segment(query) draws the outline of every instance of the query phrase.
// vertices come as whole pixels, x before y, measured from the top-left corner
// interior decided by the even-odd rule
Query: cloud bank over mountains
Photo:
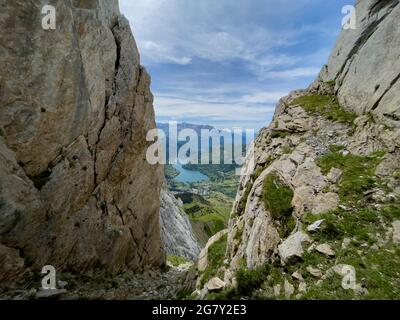
[[[276,102],[282,96],[292,89],[306,86],[315,76],[326,61],[335,39],[340,30],[341,8],[349,1],[339,0],[333,3],[320,0],[285,0],[277,2],[272,0],[250,0],[246,1],[226,0],[202,0],[196,1],[174,0],[121,0],[121,9],[130,21],[135,33],[142,57],[142,62],[149,68],[153,78],[153,87],[157,115],[160,121],[179,120],[210,124],[221,127],[240,124],[246,127],[259,128],[266,125],[270,119]]]

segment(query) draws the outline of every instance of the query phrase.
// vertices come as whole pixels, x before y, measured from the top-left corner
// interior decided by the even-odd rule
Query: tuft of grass
[[[224,265],[223,263],[225,256],[227,244],[227,235],[224,235],[221,239],[208,248],[208,254],[207,256],[208,264],[206,269],[202,275],[201,280],[201,285],[203,286],[211,279],[216,276],[220,276],[218,273],[219,268]]]
[[[293,229],[296,222],[292,215],[293,211],[292,201],[294,194],[292,189],[284,184],[276,174],[270,174],[265,178],[263,186],[262,197],[264,204],[265,208],[270,212],[272,217],[278,224],[278,232],[282,238],[288,236]]]
[[[282,153],[285,154],[290,154],[293,150],[293,148],[289,146],[285,146],[284,148],[283,146]]]
[[[236,274],[237,284],[237,293],[241,296],[251,296],[252,292],[256,289],[260,287],[266,279],[269,274],[271,270],[270,265],[265,265],[255,269],[251,269],[243,268],[239,269]]]
[[[240,200],[238,208],[238,215],[240,216],[243,214],[246,207],[246,204],[254,183],[248,182],[244,193]]]
[[[326,81],[325,83],[330,86],[334,86],[336,84],[336,80],[328,80],[330,81]]]
[[[355,113],[345,110],[338,102],[336,97],[332,95],[322,95],[314,94],[301,97],[294,100],[292,104],[299,105],[303,107],[308,113],[313,114],[318,114],[332,121],[345,123],[352,124],[357,117]]]
[[[220,292],[210,293],[205,297],[205,300],[224,301],[233,300],[239,300],[240,297],[238,297],[236,290],[232,288],[227,288],[229,289],[224,289],[224,290]]]
[[[321,168],[323,173],[327,174],[333,167],[341,169],[343,173],[339,183],[339,196],[343,202],[355,202],[363,199],[364,195],[364,192],[380,185],[380,180],[374,175],[376,168],[382,160],[383,154],[381,151],[370,156],[364,157],[350,154],[345,156],[334,149],[337,147],[331,147],[331,151],[327,154],[318,159],[317,164]]]
[[[285,138],[291,134],[290,132],[286,131],[273,130],[271,133],[271,137],[272,139],[281,138]]]
[[[176,267],[187,263],[189,262],[186,258],[178,256],[172,255],[168,255],[167,257],[167,261],[172,265]]]
[[[243,228],[238,228],[235,233],[234,239],[240,241],[242,238],[244,230]]]
[[[282,219],[285,220],[291,216],[293,211],[292,201],[294,194],[292,189],[284,184],[276,174],[270,174],[265,178],[263,186],[262,197],[265,207],[271,214],[274,219],[281,221]]]

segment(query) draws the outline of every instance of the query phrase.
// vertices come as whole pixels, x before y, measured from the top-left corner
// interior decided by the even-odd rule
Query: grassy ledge
[[[321,168],[323,173],[326,174],[334,167],[342,170],[343,174],[339,182],[339,195],[342,202],[355,202],[362,201],[364,197],[364,192],[377,187],[386,188],[379,179],[374,175],[376,168],[383,159],[382,159],[385,154],[384,152],[378,152],[366,157],[358,156],[350,154],[344,155],[339,151],[339,147],[331,146],[330,149],[331,151],[316,161],[318,165]]]
[[[297,98],[291,103],[294,105],[299,105],[303,107],[308,113],[313,114],[318,114],[332,121],[337,122],[347,123],[352,125],[357,116],[356,114],[345,110],[339,103],[336,97],[332,95],[321,95],[315,94],[313,95],[309,95]]]

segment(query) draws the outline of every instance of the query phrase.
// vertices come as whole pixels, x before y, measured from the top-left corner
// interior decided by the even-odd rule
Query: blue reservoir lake
[[[205,181],[209,181],[209,177],[197,171],[192,171],[184,169],[180,163],[176,164],[172,166],[177,170],[181,173],[174,179],[177,181],[183,183],[192,183]]]

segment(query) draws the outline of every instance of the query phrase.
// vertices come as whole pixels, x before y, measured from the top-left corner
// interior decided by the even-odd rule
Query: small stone
[[[292,275],[293,278],[301,282],[304,282],[304,279],[299,271],[295,271]]]
[[[349,238],[344,238],[343,242],[342,243],[342,249],[347,249],[350,244],[352,240]]]
[[[336,168],[332,168],[328,174],[327,178],[328,178],[329,181],[333,183],[337,183],[341,177],[342,176],[342,172],[341,170]]]
[[[205,297],[209,292],[207,288],[208,287],[204,287],[201,291],[200,289],[200,293],[199,296],[200,300],[203,300]]]
[[[315,222],[307,228],[307,231],[312,233],[318,231],[321,227],[322,223],[326,220],[319,220]]]
[[[305,282],[301,282],[298,287],[298,291],[301,293],[305,293],[307,290],[307,286]]]
[[[281,286],[282,285],[279,284],[275,285],[273,289],[274,289],[274,293],[275,297],[279,297],[281,292]]]
[[[373,244],[371,247],[371,250],[376,251],[380,250],[379,249],[379,246],[378,248],[377,244]]]
[[[221,290],[226,286],[226,283],[219,278],[218,277],[214,277],[208,282],[206,286],[208,291],[211,292],[213,292]]]
[[[290,299],[290,297],[294,294],[295,290],[294,286],[286,279],[285,278],[284,285],[285,295],[286,299]]]
[[[316,250],[320,253],[325,255],[329,257],[331,257],[335,256],[335,253],[329,244],[321,244],[316,247]]]
[[[397,244],[400,244],[400,220],[397,220],[392,223],[393,228],[393,242]]]
[[[321,278],[323,276],[322,271],[316,268],[314,268],[310,266],[309,265],[306,269],[313,277],[317,278]]]

